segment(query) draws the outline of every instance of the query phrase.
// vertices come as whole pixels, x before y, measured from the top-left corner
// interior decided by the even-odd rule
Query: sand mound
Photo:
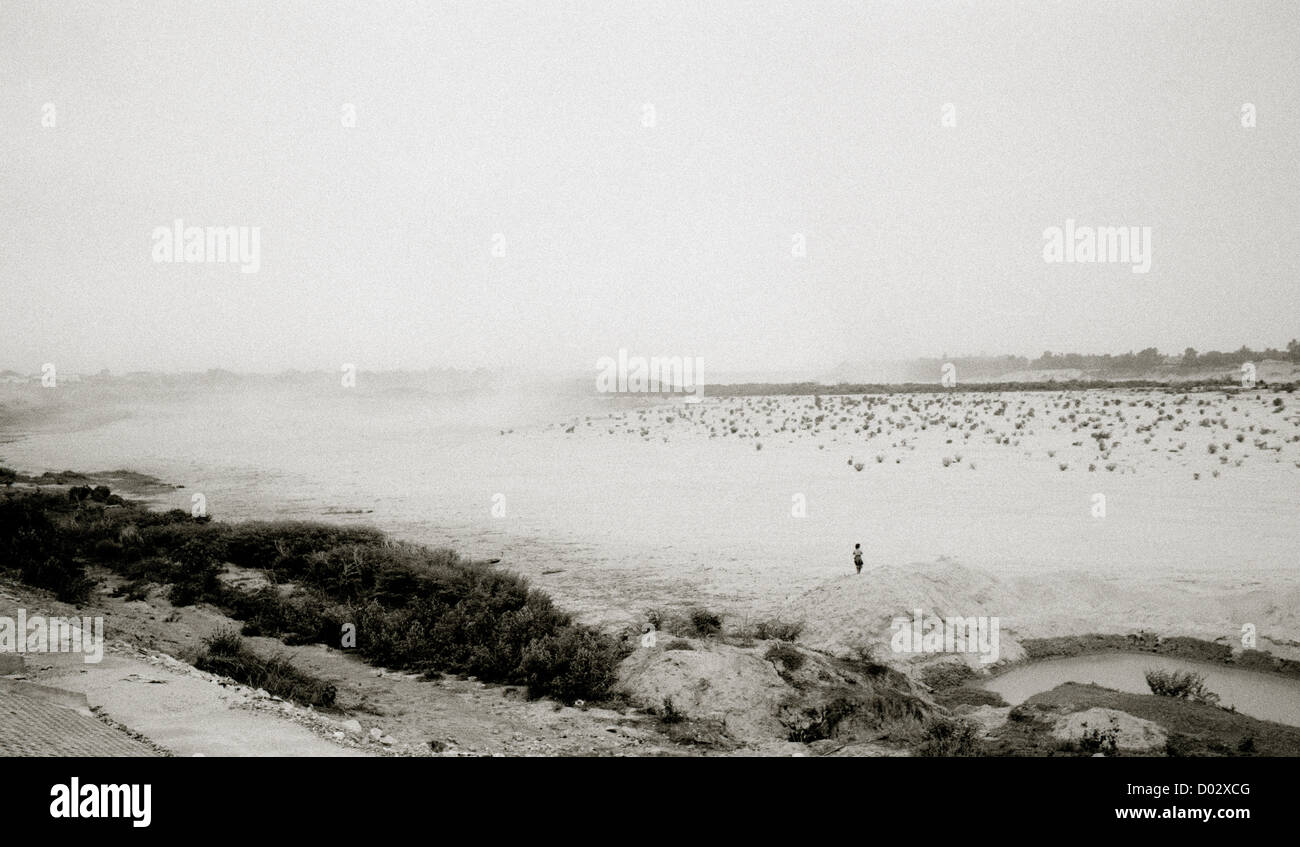
[[[739,740],[780,738],[785,732],[773,712],[790,691],[772,663],[749,651],[718,643],[698,642],[694,650],[667,650],[660,648],[641,648],[623,662],[620,671],[621,686],[637,701],[660,709],[667,700],[677,710],[690,719],[722,721],[728,734]]]
[[[884,727],[901,722],[916,726],[933,705],[906,675],[885,668],[856,662],[843,662],[784,642],[758,641],[743,647],[707,640],[693,639],[691,650],[667,650],[660,647],[639,649],[622,663],[620,674],[622,689],[637,703],[663,713],[667,701],[674,711],[691,720],[716,722],[729,739],[757,747],[794,740],[808,742],[834,738],[841,745],[874,742]]]
[[[945,558],[935,562],[883,567],[838,578],[795,598],[782,612],[781,619],[805,621],[802,643],[835,655],[851,655],[865,650],[882,662],[896,666],[935,659],[935,654],[899,654],[891,649],[892,621],[898,617],[912,617],[919,608],[924,616],[999,617],[999,659],[1016,660],[1023,654],[1008,630],[1008,612],[1025,606],[1015,586]],[[961,654],[978,666],[979,655]]]
[[[1116,734],[1116,746],[1120,749],[1141,751],[1163,749],[1168,735],[1158,724],[1117,710],[1097,707],[1064,716],[1058,719],[1052,733],[1055,737],[1063,740],[1078,741],[1086,734],[1100,732],[1107,737],[1113,730]]]
[[[911,618],[919,608],[925,617],[997,617],[999,622],[999,662],[1014,661],[1024,656],[1019,640],[1090,633],[1127,634],[1147,630],[1166,636],[1186,635],[1238,646],[1243,623],[1254,623],[1260,637],[1292,639],[1300,632],[1300,589],[1268,589],[1222,582],[1211,585],[1161,579],[1139,582],[1076,571],[1063,571],[1001,577],[943,558],[934,562],[887,566],[834,579],[792,600],[781,612],[781,619],[805,622],[802,644],[836,655],[850,655],[866,650],[877,660],[900,668],[952,657],[949,653],[896,653],[891,646],[894,618]],[[957,654],[973,668],[988,667],[976,652]]]

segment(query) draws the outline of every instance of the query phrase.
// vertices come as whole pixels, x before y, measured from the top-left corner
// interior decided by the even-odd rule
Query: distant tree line
[[[1300,363],[1300,340],[1292,339],[1285,350],[1270,348],[1256,350],[1244,345],[1235,352],[1208,351],[1200,352],[1190,346],[1179,354],[1163,354],[1155,346],[1116,355],[1045,352],[1036,358],[1009,355],[997,356],[922,358],[908,364],[907,380],[934,381],[944,364],[953,363],[960,379],[992,378],[1015,371],[1077,369],[1101,378],[1158,371],[1170,371],[1175,373],[1217,368],[1235,368],[1246,362],[1258,362],[1265,359],[1284,360]]]

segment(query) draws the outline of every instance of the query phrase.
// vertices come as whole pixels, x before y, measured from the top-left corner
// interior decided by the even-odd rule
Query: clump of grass
[[[698,607],[691,610],[688,614],[689,627],[693,630],[692,634],[698,637],[709,637],[721,632],[722,624],[721,616],[702,607]]]
[[[805,656],[792,646],[784,643],[770,645],[764,655],[765,660],[778,663],[787,671],[797,671],[807,662]]]
[[[660,708],[656,711],[656,715],[663,724],[669,725],[681,723],[686,720],[685,714],[678,709],[670,698],[665,698]]]
[[[228,677],[251,687],[262,689],[273,695],[305,705],[328,707],[335,703],[336,687],[299,669],[284,657],[262,658],[248,648],[241,637],[232,629],[223,629],[204,639],[205,650],[195,663],[195,668]]]
[[[802,633],[805,625],[802,621],[798,622],[783,622],[777,619],[772,619],[757,622],[753,628],[753,636],[758,639],[763,640],[796,641]]]
[[[1117,718],[1112,715],[1109,720],[1109,726],[1105,728],[1099,727],[1088,727],[1086,722],[1082,725],[1084,730],[1077,742],[1077,747],[1081,752],[1089,754],[1101,753],[1112,756],[1118,752],[1118,738],[1119,730]]]
[[[960,686],[975,676],[975,672],[963,662],[944,661],[928,665],[920,672],[920,678],[923,683],[932,689],[938,691],[945,691]]]

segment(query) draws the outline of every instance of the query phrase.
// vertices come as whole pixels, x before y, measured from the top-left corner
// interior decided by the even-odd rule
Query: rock
[[[379,740],[384,734],[381,728],[372,728],[369,732],[370,737],[375,740]]]
[[[447,748],[447,746],[444,742],[436,740],[430,740],[428,743],[430,750],[436,753],[444,752]]]
[[[396,743],[396,739],[389,735],[383,735],[379,740],[381,744],[390,746]]]
[[[1163,749],[1167,740],[1167,733],[1158,724],[1117,710],[1095,707],[1058,718],[1052,733],[1054,737],[1064,740],[1077,741],[1087,733],[1100,731],[1104,740],[1114,729],[1117,749],[1140,751]]]
[[[341,726],[349,732],[359,734],[363,732],[363,728],[359,721],[354,719],[350,719],[342,722]]]

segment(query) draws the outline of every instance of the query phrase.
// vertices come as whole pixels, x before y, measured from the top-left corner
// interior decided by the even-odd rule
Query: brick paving
[[[10,686],[0,687],[0,756],[13,757],[128,756],[137,757],[158,755],[152,749],[119,730],[69,707],[52,703],[38,696],[29,696]]]

